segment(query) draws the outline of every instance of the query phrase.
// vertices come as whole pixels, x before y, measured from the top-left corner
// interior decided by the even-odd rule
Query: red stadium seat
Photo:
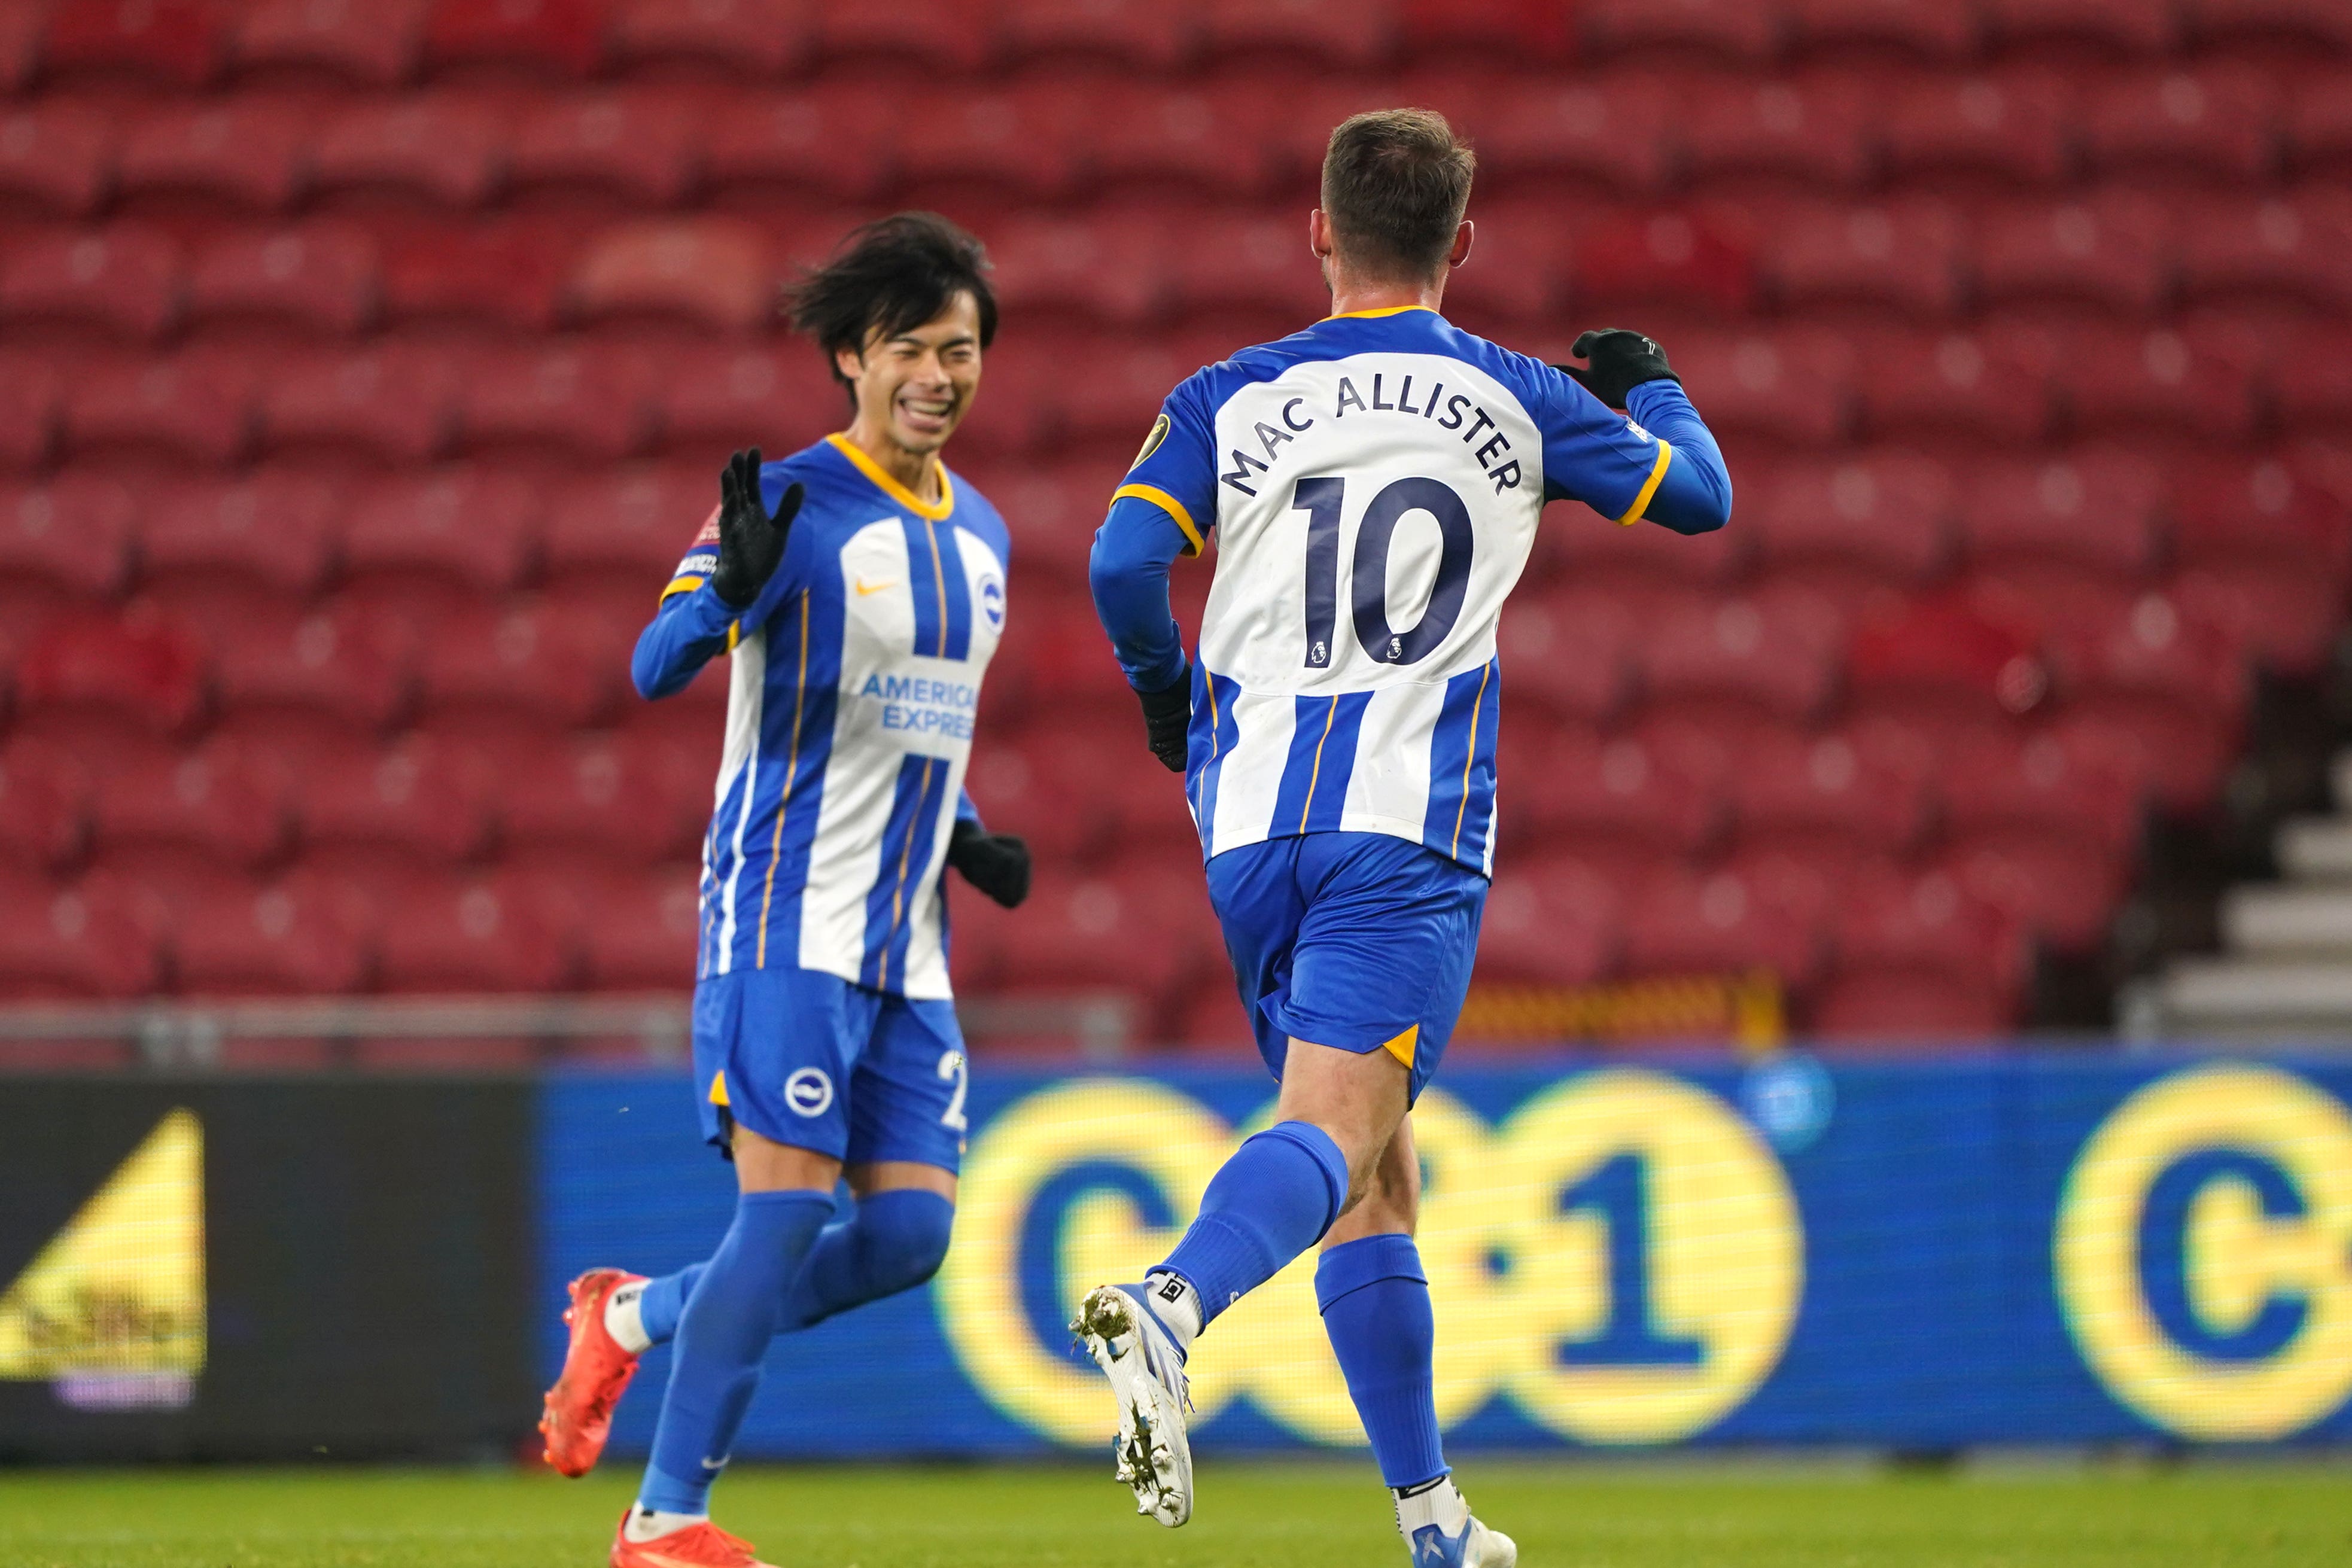
[[[613,862],[646,864],[679,857],[693,844],[708,811],[708,780],[659,753],[617,744],[609,737],[590,737],[533,758],[529,766],[499,778],[500,842],[510,854],[532,855],[552,851],[592,852]]]
[[[344,501],[334,486],[314,475],[264,468],[237,482],[187,480],[155,497],[142,509],[141,565],[148,584],[204,579],[264,588],[299,602],[323,584],[332,561],[333,531]]]
[[[694,977],[700,915],[696,872],[686,866],[671,866],[596,881],[592,896],[579,900],[587,989],[607,992],[683,992]]]
[[[1632,687],[1636,620],[1629,610],[1603,599],[1567,603],[1522,591],[1511,599],[1499,627],[1498,643],[1507,701],[1515,710],[1524,701],[1548,717],[1593,725],[1610,718],[1624,706]]]
[[[779,456],[840,423],[846,413],[842,392],[830,376],[820,354],[803,344],[782,346],[714,347],[682,361],[661,389],[660,424],[666,447],[673,453],[719,461],[730,451],[757,444]],[[678,527],[697,524],[702,512],[674,520]],[[709,494],[715,506],[717,467],[712,466]],[[989,408],[990,399],[983,396],[980,407]]]
[[[1992,906],[2021,928],[2062,952],[2084,956],[2099,949],[2126,889],[2126,857],[2056,828],[1971,833],[1956,839],[1935,863],[1970,896]]]
[[[628,601],[649,616],[662,588],[715,507],[718,490],[711,475],[698,467],[646,467],[602,474],[582,480],[558,495],[549,509],[545,536],[545,563],[552,591],[570,599],[591,593]]]
[[[1643,5],[1635,0],[1587,0],[1578,8],[1582,44],[1595,56],[1690,55],[1747,67],[1761,66],[1776,54],[1780,45],[1780,19],[1777,10],[1736,0],[1669,0]]]
[[[1496,172],[1507,179],[1575,180],[1633,193],[1647,193],[1662,188],[1672,167],[1665,131],[1672,121],[1669,90],[1665,83],[1645,76],[1603,76],[1591,79],[1559,83],[1539,78],[1504,78],[1491,84],[1496,99],[1480,106],[1484,125],[1477,144],[1498,166]]]
[[[2345,613],[2337,583],[2289,565],[2258,560],[2208,560],[2179,574],[2167,589],[2186,616],[2221,628],[2235,645],[2248,649],[2264,666],[2289,675],[2307,676],[2316,672],[2327,658]]]
[[[1686,350],[1679,339],[1673,350],[1676,370],[1717,434],[1747,434],[1790,444],[1823,444],[1843,438],[1853,418],[1852,346],[1844,337],[1824,331],[1793,329],[1779,332],[1693,339]]]
[[[2076,432],[2138,437],[2195,436],[2208,441],[2246,436],[2253,433],[2259,413],[2252,379],[2244,366],[2170,329],[2093,328],[2065,334],[2054,374]]]
[[[2274,457],[2250,460],[2218,458],[2187,465],[2176,475],[2172,497],[2177,555],[2184,564],[2199,567],[2269,563],[2341,585],[2352,554],[2342,501]]]
[[[988,237],[998,301],[1008,311],[1033,311],[1059,324],[1074,317],[1129,327],[1157,315],[1166,287],[1167,238],[1148,214],[1097,214],[1086,219],[1047,214],[1012,217],[1001,230]]]
[[[1900,715],[1912,723],[1930,722],[1933,714],[1952,714],[1962,723],[1990,724],[2005,714],[2022,714],[2039,706],[2048,694],[2048,672],[2032,629],[1995,616],[1958,596],[1945,594],[1921,599],[1884,614],[1866,615],[1854,632],[1848,662],[1849,690],[1862,711]]]
[[[2162,55],[2170,49],[2179,37],[2174,7],[2139,0],[1985,0],[1982,9],[1992,41],[2004,49],[2025,50],[2069,47],[2124,57]]]
[[[452,719],[480,717],[482,729],[493,727],[507,716],[576,727],[592,721],[609,708],[626,663],[625,647],[611,647],[611,628],[551,605],[499,612],[487,610],[455,617],[422,651],[419,666],[421,694],[427,714]]]
[[[2151,464],[2130,455],[2093,450],[2043,460],[1986,462],[1972,474],[1960,507],[1962,535],[1972,561],[1980,566],[2057,560],[2125,578],[2143,574],[2153,566],[2157,549],[2156,515],[2164,499],[2163,476]]]
[[[2118,191],[2094,195],[2088,202],[2011,206],[1991,212],[1980,222],[1977,240],[1977,287],[1987,300],[2003,305],[2090,306],[2131,317],[2153,314],[2166,298],[2171,285],[2171,221],[2166,205],[2142,194]]]
[[[990,829],[1024,835],[1040,860],[1067,862],[1092,847],[1104,827],[1098,802],[1086,797],[1076,781],[1056,775],[1042,747],[1034,751],[1024,735],[983,728],[968,770],[965,787]],[[999,674],[992,667],[988,681],[992,692],[997,689]]]
[[[1605,586],[1625,594],[1632,604],[1683,598],[1682,588],[1722,584],[1738,573],[1753,543],[1744,533],[1727,528],[1692,538],[1644,520],[1625,526],[1580,505],[1561,508],[1552,529],[1552,547],[1562,570],[1580,587]]]
[[[1754,247],[1748,237],[1704,212],[1663,212],[1648,214],[1598,214],[1591,224],[1580,224],[1570,292],[1580,310],[1605,312],[1625,309],[1688,311],[1696,308],[1728,315],[1745,314],[1752,306],[1756,288]]]
[[[153,994],[163,976],[152,918],[144,916],[129,895],[102,884],[58,888],[26,880],[0,893],[0,998],[14,1001],[125,999]]]
[[[376,249],[365,233],[341,225],[321,225],[268,234],[247,233],[223,239],[198,256],[190,278],[188,314],[195,329],[269,327],[304,336],[341,337],[359,331],[373,319],[379,305]]]
[[[1334,70],[1360,70],[1385,59],[1397,42],[1398,15],[1395,0],[1209,0],[1202,9],[1202,48],[1213,57],[1244,60],[1254,66],[1290,58]]]
[[[2284,345],[2270,368],[2269,378],[2280,423],[2288,432],[2297,434],[2340,434],[2352,430],[2352,334],[2339,334],[2331,339],[2308,330],[2296,332],[2292,348]]]
[[[533,993],[566,989],[574,977],[575,966],[558,932],[516,891],[479,881],[401,891],[384,901],[379,943],[379,984],[393,993]]]
[[[625,69],[678,66],[727,71],[755,78],[776,77],[803,63],[809,50],[810,6],[802,0],[704,0],[682,6],[674,0],[617,0],[612,10],[607,47],[614,61]]]
[[[2181,223],[2181,287],[2186,297],[2197,301],[2249,300],[2337,311],[2352,302],[2352,204],[2330,192],[2308,196],[2217,197],[2184,214]]]
[[[1169,392],[1204,364],[1199,350],[1189,353],[1184,341],[1122,333],[1098,341],[1084,355],[1090,372],[1082,396],[1066,385],[1067,378],[1050,362],[1038,366],[1044,384],[1033,395],[1033,402],[1054,398],[1051,412],[1073,436],[1099,438],[1108,445],[1123,444],[1130,454],[1150,431]],[[977,418],[987,421],[997,416],[983,412]]]
[[[339,856],[376,854],[427,869],[454,864],[478,852],[488,840],[489,822],[485,782],[460,760],[442,751],[411,743],[380,752],[354,751],[324,757],[295,777],[296,804],[307,863],[335,861]]]
[[[910,180],[957,190],[960,200],[970,200],[969,188],[977,185],[1015,192],[1030,197],[1050,197],[1070,189],[1080,170],[1078,144],[1085,133],[1078,101],[1051,79],[1008,90],[931,96],[899,120],[897,150],[902,173]]]
[[[171,944],[173,973],[181,992],[204,997],[337,995],[361,990],[369,976],[373,939],[372,912],[364,896],[349,883],[299,874],[259,886],[229,883],[218,883],[176,919]]]
[[[216,745],[181,756],[161,754],[150,768],[109,770],[95,776],[92,806],[93,836],[98,851],[118,864],[133,862],[152,852],[190,852],[219,864],[252,868],[274,857],[286,844],[289,824],[283,782],[264,762]]]
[[[65,410],[68,444],[83,455],[135,454],[216,465],[231,465],[246,455],[252,442],[254,397],[264,368],[244,355],[215,349],[194,349],[166,361],[122,361],[89,367],[69,384]]]
[[[18,703],[23,724],[70,730],[77,724],[108,722],[152,736],[188,729],[201,715],[205,695],[202,650],[188,632],[157,616],[131,612],[121,616],[89,614],[60,617],[33,634],[25,643],[18,669]]]
[[[234,51],[240,76],[323,76],[357,86],[389,87],[405,80],[417,62],[425,0],[260,0],[247,7],[237,23]]]
[[[330,118],[320,129],[312,154],[313,178],[321,193],[331,197],[393,197],[455,208],[478,206],[494,191],[503,171],[503,118],[491,103],[473,96],[446,93],[401,97],[348,109]]]
[[[551,340],[539,347],[510,354],[487,354],[460,396],[460,444],[471,451],[521,449],[608,461],[635,454],[644,446],[651,432],[651,389],[646,363],[634,352],[622,349]]]
[[[1948,876],[1935,872],[1920,876],[1884,873],[1856,879],[1842,887],[1830,926],[1836,963],[1812,1009],[1813,1027],[1822,1033],[1843,1038],[1988,1035],[2011,1027],[2025,974],[2024,954],[2013,927],[1994,909],[1971,898]]]
[[[1514,858],[1506,862],[1487,897],[1480,930],[1475,977],[1479,984],[1584,986],[1607,977],[1614,967],[1624,933],[1621,900],[1610,882],[1580,862],[1555,858],[1525,862]]]
[[[13,92],[22,88],[33,74],[38,63],[41,37],[47,19],[46,8],[39,5],[18,5],[0,14],[0,91]]]
[[[722,218],[627,225],[601,234],[583,251],[570,292],[575,316],[588,323],[675,323],[707,331],[743,334],[767,322],[774,312],[775,277],[758,230]]]
[[[1588,735],[1563,730],[1548,735],[1506,725],[1498,736],[1507,756],[1497,765],[1502,777],[1523,781],[1502,798],[1507,810],[1523,814],[1530,827],[1601,866],[1695,854],[1713,839],[1721,824],[1721,808],[1710,786],[1678,766],[1671,766],[1637,739],[1621,738],[1603,743]]]
[[[515,195],[594,195],[630,209],[676,204],[693,178],[704,113],[698,99],[679,93],[637,91],[547,99],[524,113],[516,127],[510,149],[509,183]]]
[[[1784,9],[1796,49],[1806,55],[1856,53],[1873,57],[1897,55],[1942,65],[1960,64],[1974,56],[1979,42],[1978,19],[1971,10],[1936,0],[1789,0]]]
[[[1213,81],[1182,84],[1139,97],[1124,81],[1096,89],[1087,109],[1086,162],[1093,177],[1106,191],[1162,191],[1174,186],[1195,197],[1210,199],[1264,190],[1283,162],[1273,144],[1275,127],[1285,114],[1258,83]],[[1103,222],[1135,217],[1158,236],[1160,226],[1153,208],[1134,214],[1111,207],[1102,212]]]
[[[1762,181],[1784,181],[1809,187],[1851,188],[1864,182],[1874,165],[1865,132],[1867,106],[1860,95],[1836,81],[1766,80],[1751,85],[1735,82],[1691,100],[1680,131],[1691,179],[1746,192]],[[1723,8],[1755,14],[1758,7],[1729,0]]]
[[[570,235],[519,222],[459,227],[423,226],[394,234],[385,242],[384,290],[387,312],[396,320],[481,322],[503,328],[541,331],[553,322],[576,248]]]
[[[255,212],[272,213],[288,207],[301,190],[308,149],[313,140],[310,114],[302,107],[257,95],[170,107],[148,117],[128,134],[116,161],[117,191],[126,198],[199,199]]]
[[[1958,841],[1986,834],[2044,835],[2085,845],[2113,859],[2126,852],[2138,828],[2141,800],[2127,776],[2109,758],[2072,749],[2050,733],[2021,732],[1966,743],[1957,749],[1938,780],[1948,830]]]
[[[80,855],[88,839],[89,787],[86,770],[62,751],[50,747],[30,746],[0,750],[0,876],[7,870],[42,872],[62,867]]]
[[[1937,204],[1911,203],[1894,206],[1824,211],[1789,226],[1762,261],[1784,307],[1817,311],[1825,307],[1865,307],[1932,319],[1952,314],[1960,303],[1960,226],[1954,212]]]
[[[2193,33],[2201,46],[2237,43],[2282,44],[2340,55],[2352,52],[2352,17],[2332,0],[2194,0],[2188,9]]]
[[[2283,117],[2288,160],[2294,170],[2307,174],[2326,171],[2341,172],[2352,159],[2352,98],[2347,98],[2344,76],[2336,73],[2314,74],[2291,86]]]
[[[1097,465],[1043,467],[1015,463],[1001,475],[992,472],[971,475],[971,482],[1009,518],[1016,518],[1021,531],[1014,549],[1024,579],[1033,571],[1075,584],[1085,581],[1094,533],[1102,524],[1120,476]]]
[[[436,71],[475,70],[542,77],[583,77],[593,74],[603,58],[605,5],[599,0],[515,0],[510,4],[483,5],[477,0],[441,0],[428,21],[425,43],[428,63]]]
[[[47,601],[96,600],[110,597],[123,588],[128,575],[131,536],[140,510],[130,488],[118,480],[79,471],[62,475],[47,485],[0,486],[0,606]],[[12,613],[6,618],[22,630],[31,620]]]
[[[1171,939],[1171,918],[1157,903],[1100,878],[1054,878],[1038,885],[1016,919],[998,922],[1003,988],[1013,994],[1114,988],[1160,998],[1192,967],[1200,956]]]
[[[2084,139],[2092,165],[2102,174],[2157,175],[2171,181],[2189,175],[2231,183],[2256,182],[2270,174],[2276,157],[2275,96],[2265,74],[2243,66],[2222,65],[2189,72],[2176,68],[2117,77],[2086,92],[2084,107]]]
[[[346,569],[354,575],[422,575],[495,592],[514,585],[528,562],[540,519],[540,498],[531,486],[512,476],[459,466],[394,478],[356,496],[342,543]]]
[[[1733,597],[1706,610],[1675,615],[1645,630],[1638,644],[1646,696],[1653,711],[1669,706],[1692,717],[1724,708],[1746,708],[1790,723],[1801,723],[1818,715],[1832,698],[1837,682],[1837,652],[1802,625],[1766,613],[1755,602]]]
[[[1787,987],[1799,989],[1808,983],[1821,962],[1822,933],[1817,922],[1802,918],[1796,911],[1771,906],[1737,873],[1720,872],[1703,877],[1682,872],[1649,882],[1631,899],[1625,926],[1625,967],[1632,974],[1658,976],[1739,973],[1760,969],[1772,973]]]
[[[1307,246],[1306,225],[1299,214],[1268,215],[1202,211],[1172,217],[1170,230],[1189,236],[1188,265],[1175,269],[1171,283],[1179,304],[1192,311],[1236,310],[1260,312],[1303,327],[1328,311],[1328,298],[1318,298],[1320,287]]]
[[[126,340],[142,340],[158,336],[176,319],[181,303],[181,253],[164,235],[137,225],[124,225],[89,233],[48,235],[14,248],[0,269],[0,317],[17,326],[70,325]]]
[[[17,106],[0,118],[0,198],[47,216],[81,217],[92,211],[107,190],[116,137],[108,115],[97,106],[62,98]]]
[[[2070,125],[2072,108],[2065,83],[2056,74],[2038,68],[1960,77],[1930,77],[1895,89],[1883,122],[1884,152],[1888,172],[1899,179],[1948,185],[1957,177],[2009,185],[2046,186],[2061,183],[2072,167]]]
[[[1185,61],[1197,44],[1198,22],[1189,8],[1166,5],[1156,0],[1031,0],[1005,9],[996,19],[1002,43],[1016,64],[1056,60],[1099,59],[1118,63],[1143,72],[1164,73]]]
[[[820,192],[851,200],[870,199],[879,192],[890,169],[895,130],[891,118],[872,94],[848,82],[818,82],[783,96],[760,92],[715,101],[704,153],[706,175],[728,204],[769,206],[778,188]]]
[[[449,444],[457,392],[464,375],[464,357],[445,348],[390,341],[350,350],[294,358],[275,368],[261,394],[262,445],[272,453],[310,457],[352,455],[390,465],[419,464],[442,454]]]
[[[1874,440],[1897,439],[1937,446],[2016,447],[2038,443],[2049,431],[2053,416],[2048,373],[2040,357],[2025,352],[2011,334],[1996,330],[1889,334],[1862,347],[1856,360],[1864,423]]]
[[[212,80],[222,63],[226,37],[221,9],[201,0],[158,0],[126,5],[115,0],[66,0],[51,16],[43,54],[44,63],[52,76],[122,76],[166,88],[196,88]]]
[[[215,629],[218,698],[231,719],[255,733],[307,718],[323,718],[363,731],[380,730],[404,707],[410,684],[404,660],[390,638],[361,616],[326,612],[250,615],[244,622]]]
[[[906,0],[888,10],[859,5],[819,5],[813,19],[818,49],[828,62],[875,57],[965,74],[977,72],[989,62],[992,50],[992,10],[954,0]]]
[[[1561,212],[1557,199],[1506,198],[1481,206],[1470,259],[1452,275],[1445,298],[1449,318],[1492,318],[1505,325],[1554,319],[1571,268],[1575,216]]]
[[[1904,855],[1918,842],[1927,820],[1926,775],[1867,754],[1848,737],[1783,731],[1746,748],[1726,780],[1740,846],[1748,852],[1783,852],[1827,862],[1877,855]]]

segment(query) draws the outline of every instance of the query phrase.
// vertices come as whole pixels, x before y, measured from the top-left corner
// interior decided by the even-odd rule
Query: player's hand
[[[1008,909],[1019,906],[1029,894],[1032,871],[1031,856],[1024,840],[1014,835],[989,833],[969,818],[959,818],[952,828],[946,860],[965,880],[994,902]]]
[[[709,580],[714,594],[732,610],[748,609],[772,577],[782,557],[791,527],[803,498],[803,487],[796,481],[786,489],[772,517],[761,499],[760,448],[736,452],[722,471],[718,564]]]
[[[1654,380],[1680,380],[1670,369],[1664,350],[1654,340],[1630,329],[1608,329],[1582,332],[1571,346],[1571,354],[1588,361],[1585,368],[1570,365],[1557,366],[1612,409],[1624,409],[1632,388]]]
[[[1150,749],[1171,771],[1181,773],[1186,768],[1191,713],[1191,672],[1189,665],[1174,683],[1159,692],[1137,692],[1143,710]]]

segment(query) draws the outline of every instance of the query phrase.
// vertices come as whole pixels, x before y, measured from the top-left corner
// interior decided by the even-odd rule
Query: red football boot
[[[604,1327],[605,1310],[613,1291],[646,1278],[615,1269],[596,1269],[575,1279],[569,1286],[571,1303],[562,1316],[571,1330],[566,1359],[559,1377],[546,1394],[539,1430],[546,1439],[544,1460],[564,1476],[577,1479],[593,1469],[607,1440],[614,1408],[635,1372],[640,1357],[619,1344]]]
[[[706,1521],[642,1542],[628,1540],[625,1530],[629,1511],[625,1511],[609,1561],[611,1568],[773,1568],[757,1559],[751,1545]]]

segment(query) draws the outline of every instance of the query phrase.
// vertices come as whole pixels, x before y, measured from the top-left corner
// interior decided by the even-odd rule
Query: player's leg
[[[951,1002],[885,997],[878,1001],[876,1022],[851,1081],[847,1180],[856,1201],[851,1214],[826,1228],[788,1295],[779,1329],[789,1333],[927,1282],[940,1268],[950,1242],[964,1138],[967,1062]]]
[[[1325,1237],[1317,1276],[1318,1306],[1384,1481],[1395,1500],[1399,1528],[1415,1563],[1452,1568],[1510,1568],[1517,1559],[1514,1543],[1473,1519],[1444,1460],[1433,1398],[1434,1324],[1425,1274],[1415,1245],[1421,1174],[1409,1116],[1378,1161],[1364,1197]]]

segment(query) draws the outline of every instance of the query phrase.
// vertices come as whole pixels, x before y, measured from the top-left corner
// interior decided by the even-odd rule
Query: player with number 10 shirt
[[[1469,259],[1471,156],[1439,115],[1397,110],[1353,118],[1334,131],[1307,237],[1333,294],[1330,317],[1198,371],[1171,392],[1097,535],[1091,572],[1098,612],[1145,712],[1150,747],[1185,784],[1242,1001],[1263,1057],[1282,1084],[1276,1124],[1247,1140],[1211,1182],[1187,1236],[1139,1284],[1096,1289],[1074,1323],[1119,1399],[1118,1469],[1146,1514],[1180,1525],[1192,1508],[1182,1368],[1194,1337],[1224,1309],[1319,1239],[1318,1301],[1417,1568],[1512,1568],[1516,1548],[1470,1516],[1442,1458],[1431,1390],[1429,1298],[1412,1239],[1420,1181],[1408,1111],[1436,1066],[1465,996],[1494,850],[1499,612],[1524,569],[1547,501],[1580,500],[1610,522],[1703,533],[1728,521],[1731,487],[1718,450],[1655,343],[1633,331],[1586,332],[1574,347],[1588,365],[1559,369],[1458,329],[1439,313],[1448,271]],[[1195,661],[1189,664],[1168,606],[1167,571],[1177,555],[1200,553],[1213,531],[1220,548]]]

